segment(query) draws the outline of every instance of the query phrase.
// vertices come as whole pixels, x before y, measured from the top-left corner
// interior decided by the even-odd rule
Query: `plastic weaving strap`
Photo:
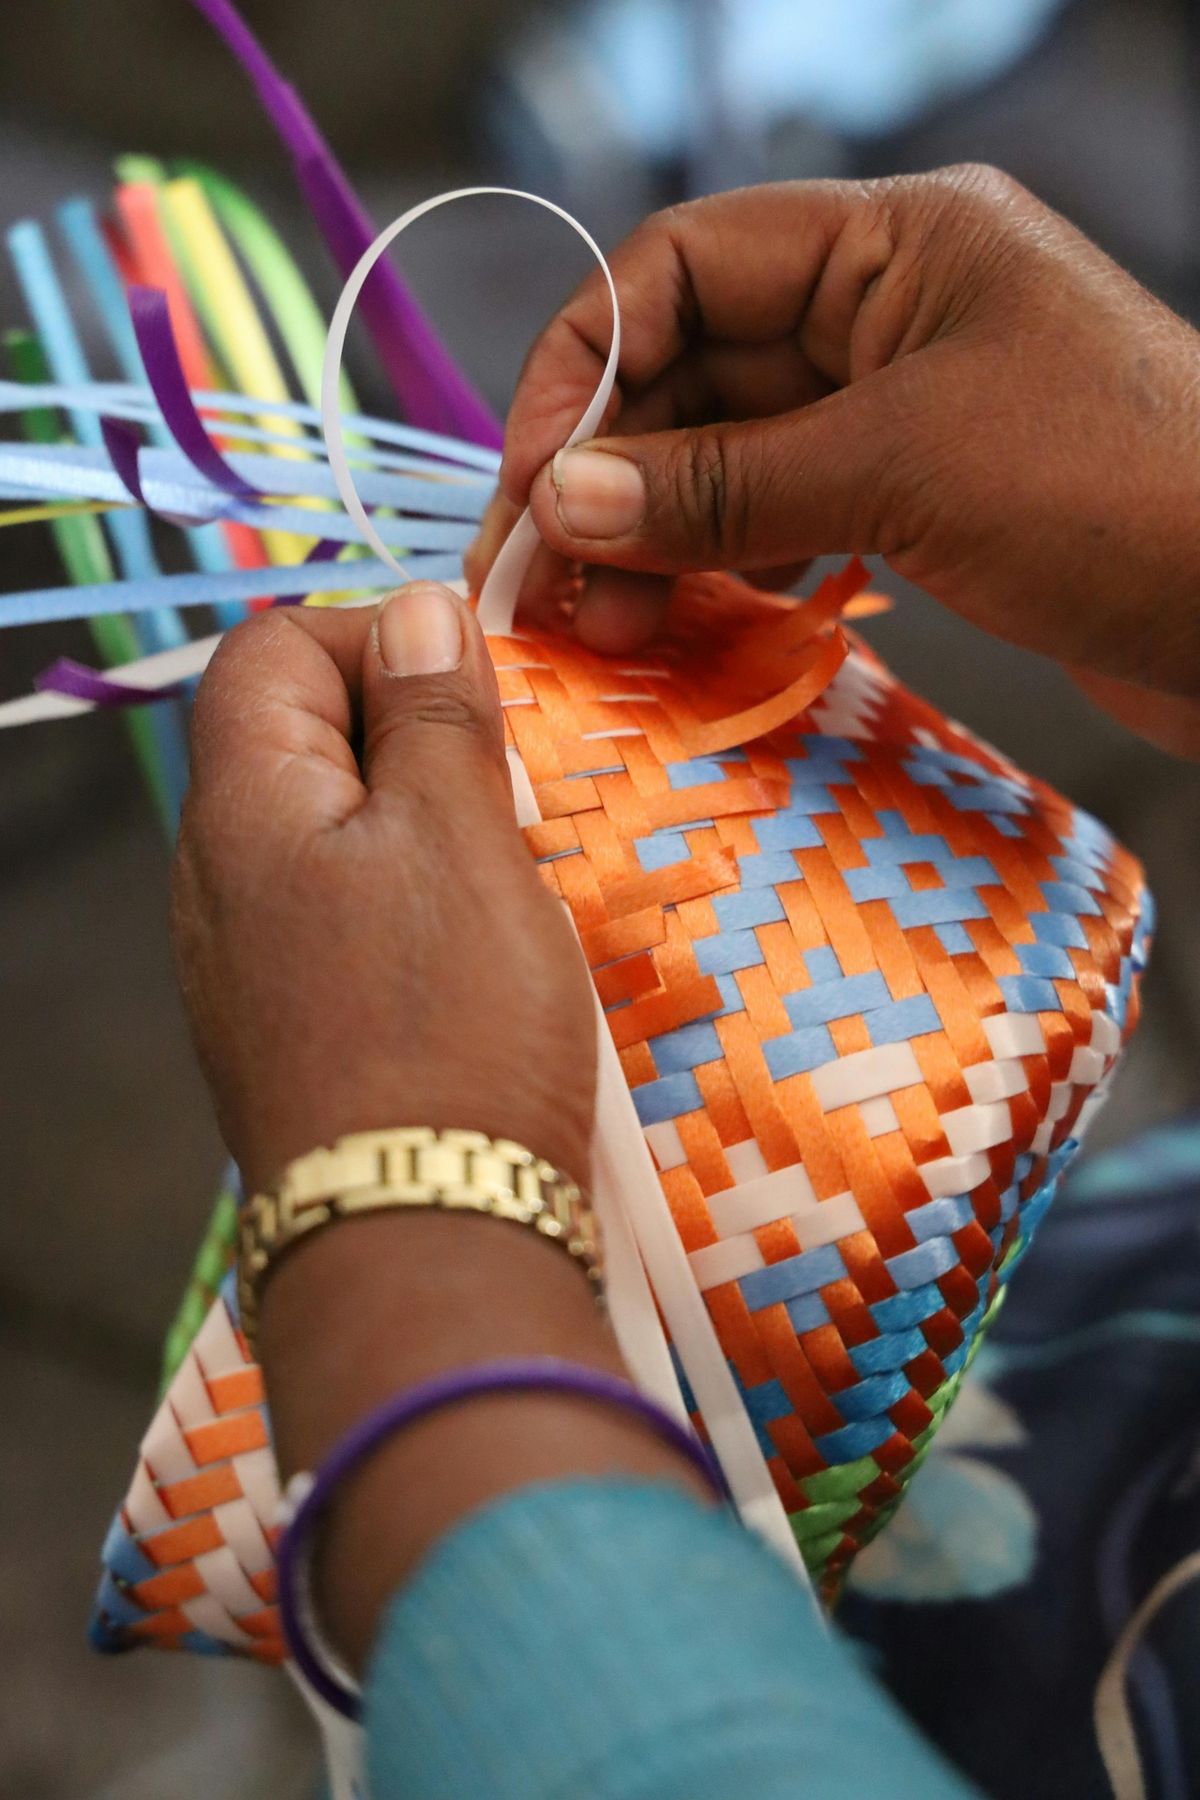
[[[62,587],[0,595],[0,627],[50,622],[116,612],[133,615],[161,606],[164,598],[180,609],[252,598],[264,594],[281,597],[345,591],[348,573],[343,565],[297,564],[233,570],[221,577],[195,572],[138,581],[112,582],[85,588]],[[442,581],[455,578],[461,568],[461,555],[433,552],[409,559],[413,577]],[[353,566],[354,587],[385,591],[396,585],[392,567],[371,558]]]
[[[82,196],[61,203],[57,211],[58,222],[79,271],[86,283],[99,313],[115,357],[127,380],[144,384],[144,375],[125,297],[125,287],[91,201]]]
[[[161,689],[181,680],[187,680],[202,674],[221,640],[220,632],[203,639],[192,640],[179,648],[133,662],[123,662],[120,667],[120,680],[128,684],[145,686],[148,699],[154,699]],[[91,702],[58,693],[42,692],[23,696],[0,705],[0,729],[41,722],[56,718],[76,716],[94,710]],[[128,622],[120,619],[117,623],[124,625]]]
[[[105,416],[100,421],[103,442],[113,468],[136,503],[143,506],[148,505],[141,485],[138,457],[142,441],[139,429],[129,422]]]
[[[178,172],[196,182],[254,278],[289,357],[303,393],[310,402],[318,402],[326,328],[324,317],[283,241],[253,204],[231,183],[201,165],[183,165]],[[357,412],[357,401],[348,379],[342,376],[341,403],[345,412]],[[324,540],[317,547],[322,557],[336,555],[336,548],[323,548]],[[363,439],[355,438],[355,449],[365,448]]]
[[[500,425],[457,367],[395,270],[385,263],[376,272],[364,297],[364,319],[405,414],[417,425],[497,447],[501,441]],[[246,70],[272,123],[291,156],[298,181],[341,274],[346,277],[373,238],[373,229],[347,178],[295,90],[285,81],[229,0],[193,0]]]
[[[167,236],[163,217],[156,167],[142,180],[119,187],[115,196],[116,220],[109,236],[125,280],[161,287],[168,294],[172,323],[190,387],[203,389],[215,387],[221,379],[210,346],[206,343]],[[217,527],[230,563],[239,568],[262,566],[268,559],[259,535],[229,521]],[[236,616],[228,609],[217,612],[220,623],[227,624]],[[119,159],[119,169],[130,159]]]
[[[203,1240],[194,1262],[187,1287],[165,1339],[159,1393],[161,1399],[201,1327],[226,1273],[236,1259],[238,1203],[232,1184],[225,1186],[218,1196]]]
[[[126,500],[124,486],[114,475],[102,443],[95,448],[76,446],[20,448],[0,442],[0,494],[23,500],[47,496]],[[486,477],[471,471],[429,467],[420,476],[366,465],[360,476],[360,492],[367,506],[426,516],[479,521],[494,487]],[[332,470],[322,461],[295,462],[272,455],[245,453],[229,458],[241,474],[263,495],[329,502],[337,498]],[[142,480],[148,490],[153,480],[165,480],[195,494],[209,493],[215,506],[225,509],[226,496],[220,490],[205,486],[192,465],[175,450],[150,448],[143,457]]]
[[[183,162],[177,173],[196,182],[265,298],[272,318],[287,351],[302,393],[314,408],[319,406],[321,370],[327,329],[325,320],[287,245],[249,198],[223,175],[201,164]],[[358,405],[349,380],[344,376],[339,400],[344,413],[357,413]]]
[[[111,580],[112,568],[101,526],[94,518],[66,516],[52,521],[52,531],[60,556],[73,581],[82,584]],[[125,725],[156,810],[165,827],[170,830],[171,813],[152,720],[147,714],[128,713]],[[139,654],[136,634],[128,620],[120,616],[98,617],[91,621],[91,635],[103,660],[110,665],[129,662]],[[11,332],[4,339],[7,357],[17,380],[41,381],[47,373],[45,360],[36,339],[29,333]],[[22,421],[27,436],[36,441],[53,442],[59,434],[54,414],[38,408],[27,412]]]
[[[227,372],[218,369],[213,347],[206,341],[173,246],[162,204],[162,179],[157,165],[142,159],[118,158],[116,166],[121,183],[113,195],[115,212],[113,242],[121,247],[123,280],[162,288],[168,293],[173,326],[191,387],[225,385]],[[137,162],[138,173],[135,179],[126,172],[131,161]]]
[[[349,439],[367,446],[389,446],[425,461],[442,462],[461,472],[475,472],[478,478],[495,477],[501,460],[496,452],[398,423],[356,413],[342,420]],[[38,383],[37,403],[96,413],[107,412],[152,424],[156,416],[152,396],[145,384],[139,358],[136,382]],[[269,420],[294,420],[297,424],[321,427],[320,408],[298,401],[275,402],[197,385],[189,374],[189,387],[198,409],[238,416],[237,435],[248,437],[257,430],[265,442],[290,443],[281,430],[244,425],[241,418],[261,414]],[[0,411],[21,410],[27,398],[12,382],[0,381]],[[324,458],[324,440],[318,435],[303,438],[302,448]],[[363,457],[382,457],[387,451],[364,448]]]
[[[76,516],[97,515],[110,511],[117,502],[68,501],[0,511],[0,528],[40,522],[48,522]]]
[[[26,220],[10,229],[8,242],[16,271],[49,367],[57,380],[85,384],[89,376],[83,349],[40,227]],[[127,576],[136,579],[158,573],[146,519],[135,511],[112,516],[109,525],[118,560]],[[182,626],[165,610],[143,620],[145,648],[152,651],[168,648],[182,641]],[[99,445],[102,440],[98,419],[82,411],[71,413],[71,427],[77,439],[84,445]]]
[[[44,235],[36,224],[28,220],[13,227],[7,236],[13,263],[50,370],[59,381],[86,382],[89,374],[83,349],[49,253]],[[148,728],[157,750],[156,794],[160,794],[170,830],[177,819],[187,781],[187,753],[179,714],[164,708],[150,717]],[[150,581],[159,573],[146,518],[132,510],[111,513],[105,522],[123,576]],[[134,629],[141,648],[156,651],[177,645],[186,637],[179,619],[160,603],[142,609],[145,616]],[[84,444],[101,442],[99,422],[88,413],[71,414],[72,429]]]
[[[192,464],[211,484],[242,499],[258,499],[257,491],[228,462],[209,437],[192,400],[173,335],[166,294],[162,290],[135,284],[128,292],[130,315],[150,387],[173,441]]]
[[[201,184],[189,176],[181,176],[162,189],[168,217],[175,224],[176,242],[192,271],[195,297],[209,320],[209,328],[237,381],[272,400],[287,401],[290,395],[256,307]],[[260,526],[263,542],[274,563],[308,559],[309,543],[303,537],[290,544],[275,528]],[[294,312],[298,277],[293,269],[293,280],[282,297]],[[294,452],[282,445],[277,455],[309,455],[298,446]],[[344,590],[335,590],[323,604],[339,599]],[[301,437],[300,427],[292,427],[290,436]],[[302,349],[293,332],[291,348]],[[277,272],[280,256],[274,256],[272,267]],[[316,374],[309,366],[309,386]]]
[[[1183,1558],[1158,1581],[1125,1625],[1112,1650],[1096,1688],[1093,1711],[1096,1739],[1115,1800],[1146,1800],[1147,1787],[1127,1692],[1130,1665],[1152,1623],[1166,1605],[1184,1588],[1200,1579],[1200,1550]]]
[[[226,240],[199,185],[190,179],[167,181],[162,190],[164,217],[190,293],[235,384],[244,392],[277,401],[287,401],[291,395],[252,298]],[[263,533],[263,543],[271,562],[286,562],[301,559],[309,545],[286,534]],[[281,447],[277,453],[281,458],[306,456],[299,445],[294,451]]]
[[[190,294],[221,359],[239,389],[249,395],[284,403],[292,397],[268,336],[236,259],[199,182],[185,176],[164,181],[160,189],[164,220]],[[276,427],[286,435],[301,435],[285,420]],[[294,456],[305,454],[298,445]]]
[[[115,356],[128,379],[144,391],[145,371],[126,296],[126,290],[91,203],[82,197],[63,203],[57,214],[64,236],[96,303]],[[221,532],[216,525],[185,526],[188,546],[198,567],[214,572],[228,570],[233,564]],[[160,419],[147,419],[149,441],[160,444],[170,443],[170,433]],[[236,623],[244,609],[234,606],[219,620],[224,626]],[[104,441],[111,447],[107,430]]]
[[[60,658],[34,678],[35,690],[54,692],[89,701],[95,707],[102,709],[146,704],[146,693],[130,683],[102,675],[98,672],[69,658]],[[162,686],[154,692],[156,700],[182,697],[186,691],[186,683],[179,682]]]
[[[390,553],[373,526],[357,490],[348,465],[339,408],[339,382],[347,332],[355,308],[371,274],[389,247],[408,227],[430,213],[459,200],[485,196],[518,199],[545,209],[571,227],[590,249],[605,276],[614,313],[610,353],[594,396],[564,447],[568,447],[596,434],[613,390],[620,353],[620,320],[615,286],[607,262],[592,235],[564,209],[538,195],[500,187],[472,187],[447,192],[417,204],[383,230],[365,250],[346,282],[330,323],[322,381],[321,403],[323,430],[330,464],[341,499],[369,546],[405,580],[410,574]],[[509,635],[522,582],[539,540],[530,513],[526,508],[500,552],[480,595],[479,623],[488,635]]]
[[[597,1092],[593,1132],[594,1202],[606,1243],[608,1308],[625,1360],[638,1382],[662,1404],[687,1416],[659,1325],[655,1301],[662,1311],[742,1522],[762,1535],[803,1580],[807,1576],[796,1540],[684,1250],[645,1139],[609,1026],[593,985],[597,1030]],[[510,751],[509,764],[518,824],[525,828],[542,817],[521,757]]]

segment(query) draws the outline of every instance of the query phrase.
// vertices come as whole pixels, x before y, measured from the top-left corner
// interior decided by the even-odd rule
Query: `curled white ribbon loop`
[[[327,339],[321,385],[322,428],[330,466],[343,504],[371,549],[405,581],[408,573],[381,539],[357,493],[346,455],[339,402],[339,381],[349,323],[365,283],[377,262],[401,233],[425,215],[455,201],[480,196],[498,196],[522,200],[541,207],[566,223],[588,246],[605,277],[612,305],[613,327],[609,355],[598,386],[586,410],[563,447],[568,448],[596,434],[613,391],[620,352],[620,319],[616,290],[609,265],[594,238],[579,221],[557,204],[533,193],[496,186],[478,186],[449,191],[419,203],[385,228],[365,251],[349,277],[334,310]],[[527,508],[504,544],[488,576],[481,595],[478,615],[481,628],[490,635],[504,635],[511,632],[518,596],[538,543],[537,532]]]

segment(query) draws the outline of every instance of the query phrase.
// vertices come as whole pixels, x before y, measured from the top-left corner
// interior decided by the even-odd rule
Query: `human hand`
[[[173,929],[180,980],[224,1135],[251,1189],[271,1183],[296,1156],[354,1130],[414,1124],[475,1129],[520,1142],[587,1185],[597,1033],[589,976],[565,912],[542,884],[514,821],[494,673],[473,615],[447,591],[417,583],[374,611],[292,610],[266,613],[233,630],[218,651],[194,706],[192,775],[174,874]],[[264,1291],[258,1343],[271,1403],[273,1446],[283,1474],[317,1466],[347,1429],[390,1395],[436,1373],[501,1356],[553,1356],[624,1374],[616,1341],[575,1261],[534,1232],[473,1214],[406,1209],[365,1215],[308,1235],[283,1260]],[[467,1512],[528,1481],[621,1472],[705,1492],[688,1464],[634,1420],[561,1395],[495,1396],[429,1419],[387,1443],[344,1488],[324,1525],[317,1572],[321,1616],[354,1667],[361,1669],[387,1598],[435,1538]]]
[[[603,278],[586,280],[531,351],[510,412],[500,490],[466,566],[478,586],[526,500],[544,541],[522,600],[534,616],[573,613],[575,631],[595,649],[631,650],[657,629],[671,575],[690,569],[737,568],[762,585],[789,585],[807,560],[822,553],[879,553],[899,572],[984,629],[1060,660],[1116,716],[1170,748],[1200,754],[1200,513],[1195,499],[1200,430],[1200,338],[1070,226],[1005,176],[980,168],[869,183],[796,183],[730,193],[669,210],[646,221],[610,259],[623,313],[619,381],[602,440],[555,455],[595,387],[612,330]]]
[[[173,923],[180,979],[223,1133],[250,1186],[269,1184],[294,1157],[352,1130],[413,1124],[474,1129],[520,1141],[586,1185],[595,1075],[595,1022],[588,977],[565,913],[541,883],[514,821],[495,678],[474,616],[446,590],[419,583],[376,614],[372,610],[292,609],[261,614],[226,637],[201,687],[194,712],[192,773],[175,868]]]

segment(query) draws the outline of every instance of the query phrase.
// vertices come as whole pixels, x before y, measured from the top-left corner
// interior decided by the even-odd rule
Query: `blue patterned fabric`
[[[839,1619],[871,1650],[878,1670],[915,1721],[996,1800],[1110,1800],[1113,1790],[1098,1747],[1093,1714],[1097,1683],[1119,1633],[1164,1575],[1200,1546],[1200,1121],[1200,1115],[1080,1167],[1040,1231],[1037,1255],[1022,1270],[901,1513],[856,1564]],[[1130,1664],[1128,1688],[1147,1800],[1193,1800],[1200,1791],[1200,1711],[1194,1700],[1200,1657],[1200,1580],[1185,1585],[1150,1624]]]

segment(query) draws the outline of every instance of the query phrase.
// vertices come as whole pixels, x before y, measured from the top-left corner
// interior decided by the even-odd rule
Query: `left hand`
[[[174,874],[174,938],[181,983],[224,1135],[249,1187],[271,1183],[296,1156],[350,1131],[413,1124],[474,1129],[520,1141],[586,1186],[595,1079],[595,1019],[587,972],[564,911],[541,883],[514,821],[494,674],[473,614],[448,590],[418,583],[375,610],[291,609],[263,614],[236,628],[221,645],[197,696],[193,726],[193,766]]]
[[[294,1157],[350,1131],[412,1124],[467,1128],[517,1140],[587,1186],[595,1082],[596,1020],[588,973],[565,912],[541,882],[513,818],[495,676],[472,612],[446,590],[418,583],[374,610],[274,610],[236,628],[221,646],[196,697],[192,771],[174,877],[174,939],[182,987],[224,1134],[250,1189],[272,1183]],[[347,1430],[384,1399],[434,1374],[503,1356],[556,1356],[620,1375],[618,1345],[576,1262],[536,1233],[471,1213],[415,1208],[369,1214],[308,1234],[266,1281],[259,1346],[271,1404],[273,1446],[283,1475],[317,1465]],[[693,1470],[635,1419],[564,1395],[479,1398],[390,1439],[339,1495],[324,1526],[316,1574],[320,1615],[354,1668],[361,1669],[388,1597],[434,1540],[465,1514],[528,1482],[613,1474],[672,1481],[704,1496]]]

